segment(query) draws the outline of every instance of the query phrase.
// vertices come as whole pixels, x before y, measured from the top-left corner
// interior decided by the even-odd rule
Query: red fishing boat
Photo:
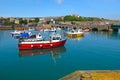
[[[67,39],[63,38],[62,38],[60,34],[55,34],[51,35],[49,40],[45,40],[41,35],[37,35],[36,38],[20,39],[19,40],[18,46],[19,50],[31,49],[42,48],[50,48],[62,46],[64,45]]]

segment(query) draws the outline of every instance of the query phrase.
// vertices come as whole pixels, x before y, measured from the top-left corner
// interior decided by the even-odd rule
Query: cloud
[[[57,3],[60,4],[62,3],[62,0],[57,0]]]

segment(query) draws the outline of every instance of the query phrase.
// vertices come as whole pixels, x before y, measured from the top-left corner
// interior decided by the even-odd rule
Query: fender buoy
[[[39,46],[42,47],[42,45]]]
[[[53,46],[53,44],[50,44],[50,46]]]
[[[33,45],[30,46],[33,47]]]

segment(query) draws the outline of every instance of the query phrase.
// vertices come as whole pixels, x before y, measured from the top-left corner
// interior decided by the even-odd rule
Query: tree
[[[38,23],[39,22],[39,18],[35,18],[34,22]]]
[[[78,19],[78,17],[74,16],[72,16],[68,15],[70,16],[65,16],[64,19],[64,21],[77,21]]]
[[[27,24],[27,20],[23,20],[23,24]]]
[[[19,20],[19,24],[22,25],[23,23],[23,19],[21,17]]]
[[[1,21],[3,21],[3,24],[9,26],[10,24],[10,18],[5,18]]]
[[[14,22],[12,22],[10,24],[12,27],[13,30],[15,27],[15,26]]]
[[[54,20],[58,21],[63,21],[61,17],[60,17]]]
[[[21,17],[19,20],[19,24],[22,25],[23,24],[27,24],[27,20],[23,20]]]
[[[83,17],[79,17],[78,21],[84,21],[84,18]]]

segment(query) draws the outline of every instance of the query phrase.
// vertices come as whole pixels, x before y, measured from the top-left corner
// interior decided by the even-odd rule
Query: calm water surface
[[[0,80],[56,80],[68,74],[77,70],[106,70],[110,69],[111,70],[115,70],[120,69],[120,35],[119,33],[115,33],[97,32],[93,32],[85,33],[85,35],[83,38],[73,39],[68,39],[64,47],[60,47],[52,49],[36,50],[19,51],[17,46],[18,42],[18,40],[11,37],[9,34],[12,31],[0,31]]]

